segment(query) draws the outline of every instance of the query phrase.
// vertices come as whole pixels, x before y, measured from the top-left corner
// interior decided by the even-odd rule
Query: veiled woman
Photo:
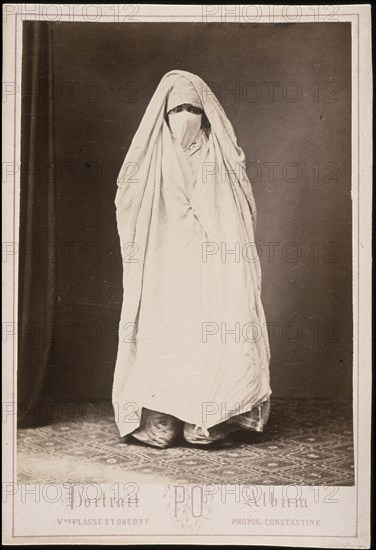
[[[232,126],[215,96],[199,77],[188,72],[173,70],[163,77],[152,98],[132,142],[119,175],[115,202],[123,262],[123,302],[119,328],[119,340],[113,387],[115,417],[121,436],[130,436],[151,445],[164,447],[184,441],[204,445],[225,440],[230,433],[240,429],[262,431],[269,415],[269,366],[270,356],[267,330],[261,298],[261,281],[260,266],[254,244],[255,207],[251,186],[246,174],[244,153],[237,143]]]

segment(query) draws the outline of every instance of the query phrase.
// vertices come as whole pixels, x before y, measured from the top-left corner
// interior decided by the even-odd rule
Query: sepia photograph
[[[353,484],[351,189],[351,24],[294,25],[142,24],[121,26],[111,24],[24,22],[21,173],[18,392],[20,430],[18,474],[23,481],[109,481],[128,472],[186,482],[271,483],[298,482],[340,485]],[[227,446],[236,432],[236,444]]]
[[[22,498],[24,487],[42,487],[40,509],[50,505],[56,487],[66,487],[57,516],[45,536],[86,536],[87,525],[92,539],[104,521],[103,536],[151,535],[160,533],[143,508],[154,505],[182,535],[205,534],[207,521],[222,528],[207,527],[207,535],[274,535],[311,536],[306,545],[313,546],[317,537],[334,535],[324,517],[333,513],[333,526],[343,526],[336,536],[359,537],[353,504],[357,482],[360,413],[367,431],[369,394],[359,392],[359,245],[370,260],[370,236],[361,224],[356,167],[359,163],[359,120],[354,119],[354,102],[363,93],[354,75],[354,20],[338,6],[328,6],[323,16],[306,6],[226,6],[190,6],[123,6],[85,5],[78,18],[69,5],[40,5],[35,17],[9,3],[7,15],[15,18],[18,82],[7,81],[3,86],[6,103],[15,100],[14,159],[5,163],[5,185],[16,177],[18,188],[12,220],[14,238],[3,243],[3,265],[14,264],[13,311],[3,322],[3,346],[13,346],[14,399],[5,397],[5,419],[14,423],[13,478],[5,494]],[[217,497],[224,507],[223,488],[237,495],[227,516],[213,505]],[[102,519],[114,507],[123,519],[118,532]],[[368,264],[364,264],[366,301],[370,301]],[[365,202],[371,200],[371,181],[363,180]],[[370,376],[370,364],[363,362],[364,376]],[[163,518],[160,535],[170,533]],[[367,548],[354,540],[349,546]],[[271,19],[272,7],[281,15]],[[33,540],[29,529],[21,536]]]

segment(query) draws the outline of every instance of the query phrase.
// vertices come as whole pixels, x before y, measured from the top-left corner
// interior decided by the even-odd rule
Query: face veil
[[[181,110],[181,111],[168,114],[168,124],[173,136],[184,149],[188,148],[197,137],[202,125],[202,115],[193,113],[186,110]]]
[[[113,402],[120,435],[125,436],[139,427],[142,408],[160,411],[206,430],[242,411],[248,411],[269,398],[269,344],[261,296],[261,274],[254,243],[256,212],[252,189],[245,170],[244,152],[237,144],[233,128],[218,100],[200,77],[187,72],[174,70],[163,77],[148,105],[125,159],[117,181],[118,188],[115,199],[117,222],[123,259],[123,301],[119,326],[119,340],[113,387]],[[210,124],[210,134],[202,135],[201,115],[185,110],[168,115],[169,111],[185,103],[204,112]],[[193,178],[185,148],[195,139],[197,143],[191,152],[192,158],[198,158],[198,168]],[[241,327],[240,339],[223,336],[223,327]],[[203,403],[222,404],[203,413]],[[136,253],[129,262],[130,245]],[[174,117],[181,117],[181,123],[175,124]]]

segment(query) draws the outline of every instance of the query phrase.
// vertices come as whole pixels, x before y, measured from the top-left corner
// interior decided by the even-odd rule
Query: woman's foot
[[[182,431],[182,422],[173,416],[143,408],[142,413],[140,427],[130,434],[134,438],[144,443],[160,448],[166,448],[174,444],[174,443]]]
[[[188,423],[184,423],[184,439],[189,443],[193,445],[209,446],[211,447],[215,444],[218,446],[221,442],[222,446],[225,444],[228,434],[233,431],[233,427],[225,424],[225,423],[220,424],[209,429],[206,434],[204,432],[202,428]]]

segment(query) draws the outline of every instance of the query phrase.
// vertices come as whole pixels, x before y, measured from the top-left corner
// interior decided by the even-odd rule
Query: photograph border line
[[[360,280],[359,255],[360,251],[360,133],[360,81],[359,70],[360,56],[359,13],[337,13],[337,17],[356,17],[356,28],[354,28],[354,20],[342,22],[351,22],[351,35],[357,31],[357,67],[351,67],[352,74],[357,70],[357,105],[358,109],[356,121],[358,141],[357,146],[357,232],[356,236],[357,246],[357,271],[356,275],[357,289],[357,303],[353,305],[353,320],[356,306],[357,318],[356,332],[357,336],[357,375],[356,386],[353,390],[357,397],[357,416],[356,453],[355,487],[356,491],[356,533],[352,535],[314,535],[280,534],[276,535],[268,534],[258,534],[254,537],[276,537],[321,539],[332,538],[358,538],[358,532],[359,468],[359,339],[360,329],[359,324],[360,302],[359,296]],[[17,539],[63,538],[88,539],[93,539],[98,537],[117,538],[136,537],[140,538],[157,537],[185,537],[189,538],[212,537],[242,537],[246,539],[250,534],[206,534],[201,532],[196,534],[180,533],[155,534],[151,533],[137,534],[106,534],[86,535],[82,534],[72,535],[49,534],[45,535],[15,535],[15,498],[13,494],[12,499],[12,538]],[[17,87],[18,51],[17,47],[19,19],[22,24],[27,18],[42,17],[41,13],[30,14],[21,12],[7,15],[15,18],[14,33],[14,69],[15,83]],[[160,15],[137,14],[141,21],[129,21],[119,22],[119,24],[142,23],[144,18],[157,19],[166,19],[165,22],[178,23],[182,19],[203,19],[200,15],[172,14]],[[17,94],[14,96],[14,119],[13,140],[14,162],[17,163],[17,151],[20,145],[17,141],[17,124],[21,116],[17,117]],[[18,221],[15,216],[16,212],[17,173],[12,176],[14,181],[13,198],[13,213],[14,217],[13,230],[13,237],[15,243],[18,230]],[[18,319],[16,303],[16,287],[18,262],[14,254],[13,265],[13,311],[14,319]],[[16,470],[16,441],[17,419],[15,414],[12,447],[13,473],[13,480],[17,479]],[[15,382],[16,378],[17,340],[15,339],[13,346],[13,397],[15,404],[17,401]],[[82,19],[82,14],[61,14],[61,17],[70,17],[69,21],[59,20],[63,23],[71,22],[71,18]],[[304,21],[290,23],[274,21],[269,24],[279,23],[284,24],[304,24]],[[110,18],[114,19],[114,15],[101,14],[100,18]],[[316,14],[302,14],[302,17],[316,17]],[[260,15],[259,18],[270,19],[270,15]],[[353,125],[353,100],[351,109]],[[229,20],[228,23],[238,24],[238,22]],[[206,23],[215,23],[219,21],[209,21]],[[316,24],[331,22],[322,22],[318,21]],[[100,21],[93,21],[93,23],[100,23]],[[248,24],[246,21],[239,24]],[[176,20],[170,21],[176,16]],[[351,187],[355,187],[355,181]],[[355,274],[353,272],[353,284]]]

